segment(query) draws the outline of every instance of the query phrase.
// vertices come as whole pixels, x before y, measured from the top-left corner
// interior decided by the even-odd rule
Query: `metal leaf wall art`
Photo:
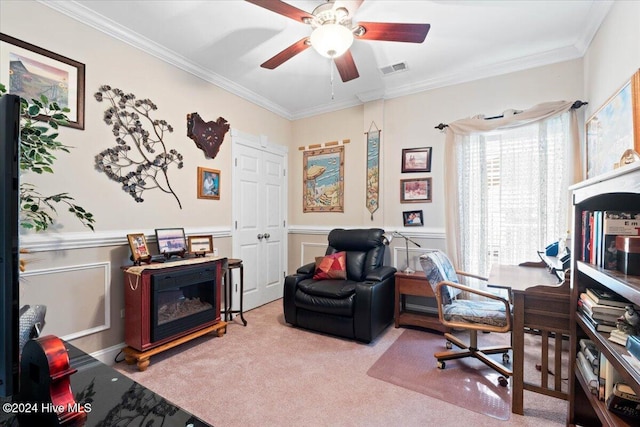
[[[174,149],[168,149],[164,140],[165,134],[173,132],[173,128],[164,120],[152,119],[150,112],[158,109],[150,99],[137,100],[134,94],[128,94],[117,88],[113,88],[104,84],[94,96],[98,102],[106,101],[111,105],[104,111],[104,122],[111,127],[117,145],[102,151],[95,158],[96,168],[105,173],[110,179],[122,184],[122,190],[129,194],[137,202],[143,202],[142,193],[147,190],[157,189],[173,196],[182,210],[181,202],[171,186],[168,174],[171,165],[175,165],[180,170],[183,166],[183,156]],[[151,132],[143,128],[143,122],[151,127]]]

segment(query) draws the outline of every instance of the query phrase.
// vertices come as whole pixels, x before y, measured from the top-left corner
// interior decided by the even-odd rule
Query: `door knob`
[[[257,236],[258,240],[262,240],[264,238],[262,237],[266,237],[262,234],[258,234]]]
[[[269,239],[270,238],[270,234],[269,233],[265,233],[264,236],[265,239]]]

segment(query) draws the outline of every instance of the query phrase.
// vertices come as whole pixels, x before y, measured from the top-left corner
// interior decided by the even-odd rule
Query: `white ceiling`
[[[355,14],[354,21],[429,23],[431,27],[424,44],[355,40],[351,49],[360,77],[344,84],[334,68],[333,90],[331,85],[332,63],[312,49],[305,50],[274,70],[262,69],[259,64],[312,32],[309,26],[242,0],[171,1],[167,0],[85,0],[81,1],[41,1],[47,5],[126,42],[289,119],[296,119],[348,107],[377,99],[394,97],[481,78],[582,57],[611,5],[610,1],[594,0],[540,1],[510,0],[487,1],[365,0]],[[286,2],[309,13],[325,0],[292,0]],[[405,61],[409,70],[385,76],[378,69]]]

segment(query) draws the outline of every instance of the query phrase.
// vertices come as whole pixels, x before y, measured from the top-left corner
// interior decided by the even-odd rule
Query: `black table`
[[[108,427],[118,425],[125,425],[129,427],[145,426],[150,425],[168,427],[208,427],[212,426],[170,402],[164,398],[120,373],[70,344],[65,343],[69,355],[71,368],[76,368],[77,372],[71,375],[70,380],[73,393],[77,403],[91,402],[91,411],[87,413],[86,427],[101,426]],[[14,427],[20,425],[13,414],[8,414],[0,408],[0,426]],[[0,403],[5,403],[8,399],[0,398]]]

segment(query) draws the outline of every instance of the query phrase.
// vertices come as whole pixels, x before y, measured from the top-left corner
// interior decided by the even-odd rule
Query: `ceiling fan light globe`
[[[326,24],[314,29],[310,37],[311,44],[314,49],[323,56],[330,58],[336,58],[342,55],[351,47],[354,38],[352,33],[347,27],[337,24]]]

